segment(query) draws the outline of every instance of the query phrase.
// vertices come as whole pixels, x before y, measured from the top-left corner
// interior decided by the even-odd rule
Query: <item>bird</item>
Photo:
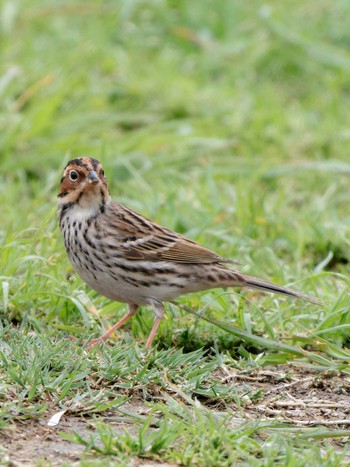
[[[76,272],[87,285],[112,301],[122,302],[128,304],[128,312],[115,324],[99,337],[91,340],[87,345],[88,349],[103,343],[119,328],[135,315],[141,306],[152,306],[155,316],[154,322],[146,342],[146,348],[150,349],[159,326],[165,314],[164,302],[169,302],[182,295],[216,288],[236,287],[251,288],[276,293],[319,304],[320,300],[289,288],[261,279],[244,274],[233,267],[237,263],[220,255],[184,236],[154,222],[112,199],[103,167],[97,159],[90,157],[78,157],[68,162],[61,179],[58,197],[58,223],[63,236],[65,248],[70,262]]]

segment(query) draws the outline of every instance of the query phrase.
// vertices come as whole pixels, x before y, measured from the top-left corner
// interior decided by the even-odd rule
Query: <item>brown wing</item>
[[[194,263],[201,264],[221,262],[228,263],[236,263],[233,261],[225,258],[189,239],[160,225],[156,224],[140,215],[117,203],[113,203],[113,208],[110,220],[108,227],[108,237],[113,239],[113,249],[126,259],[134,260],[166,261],[182,263]]]
[[[171,237],[162,236],[155,234],[143,239],[145,241],[129,246],[130,250],[125,252],[125,256],[129,258],[135,257],[136,252],[144,258],[142,259],[155,260],[159,260],[183,263],[200,263],[233,262],[218,255],[210,250],[180,235],[176,240]]]

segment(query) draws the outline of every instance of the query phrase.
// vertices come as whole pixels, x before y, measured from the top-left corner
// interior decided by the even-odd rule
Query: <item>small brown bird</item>
[[[290,296],[320,304],[318,300],[290,289],[244,274],[227,265],[235,263],[185,237],[153,222],[111,199],[104,171],[99,160],[87,157],[81,157],[70,161],[65,168],[58,197],[58,218],[68,257],[77,273],[90,287],[112,300],[127,303],[129,307],[129,312],[111,328],[98,338],[90,341],[88,348],[103,342],[137,312],[140,305],[151,305],[155,314],[155,320],[145,347],[150,348],[165,312],[163,302],[170,301],[181,295],[213,288],[228,287],[248,287]]]

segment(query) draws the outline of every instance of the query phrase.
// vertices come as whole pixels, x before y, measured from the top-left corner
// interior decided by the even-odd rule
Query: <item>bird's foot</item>
[[[100,337],[99,338],[95,338],[90,340],[91,341],[85,341],[87,350],[89,350],[96,346],[97,345],[103,344],[105,341],[106,340]]]
[[[79,345],[84,346],[86,346],[87,350],[89,350],[96,346],[96,345],[103,344],[105,341],[105,339],[102,339],[100,336],[99,338],[95,338],[90,340],[86,340],[80,341]],[[73,336],[68,336],[67,339],[73,341],[78,341],[79,339]]]

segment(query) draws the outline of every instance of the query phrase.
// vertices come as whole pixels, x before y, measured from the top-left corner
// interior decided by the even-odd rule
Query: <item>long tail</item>
[[[277,285],[273,283],[250,276],[242,274],[240,275],[243,280],[243,286],[250,287],[257,289],[289,296],[304,300],[322,306],[326,305],[323,301],[311,296],[301,293],[289,288]]]

